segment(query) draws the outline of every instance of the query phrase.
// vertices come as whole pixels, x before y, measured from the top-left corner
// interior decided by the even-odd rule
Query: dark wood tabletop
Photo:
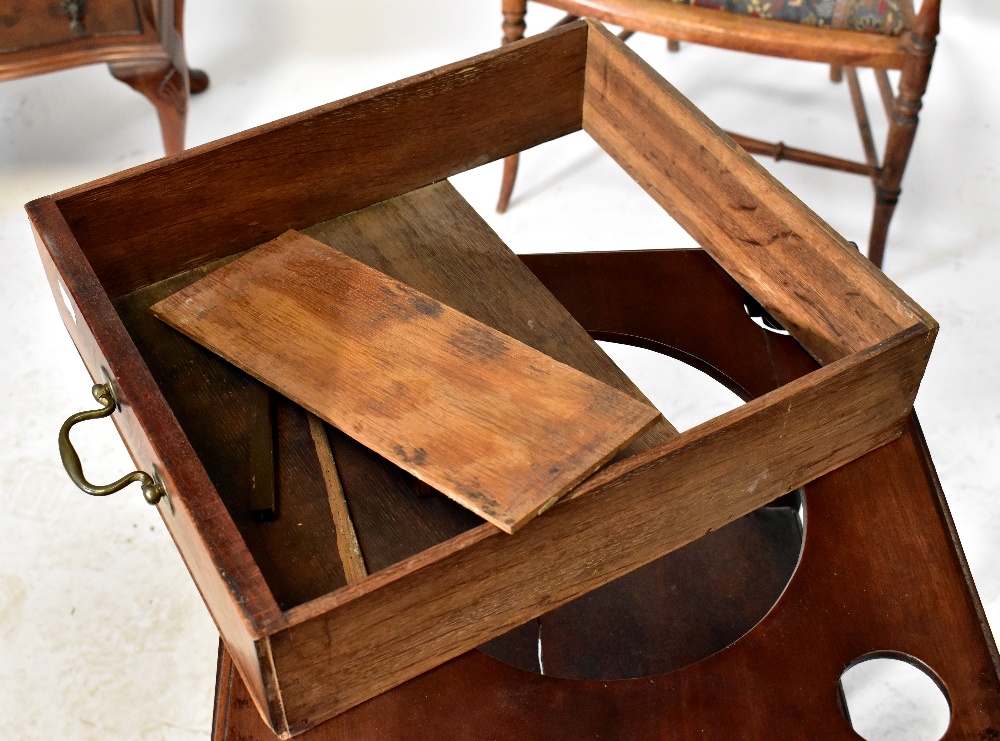
[[[925,670],[946,693],[953,713],[945,739],[992,739],[1000,728],[1000,682],[996,650],[915,415],[900,438],[814,481],[803,490],[755,512],[663,558],[299,735],[305,741],[352,739],[855,739],[838,687],[841,674],[857,661],[877,656],[899,657]],[[748,322],[742,290],[701,251],[683,251],[534,255],[521,258],[577,319],[597,337],[643,346],[686,360],[749,399],[814,369],[816,363],[791,339]],[[263,722],[223,646],[220,651],[214,741],[270,741],[276,737]],[[799,506],[807,525],[801,530]]]

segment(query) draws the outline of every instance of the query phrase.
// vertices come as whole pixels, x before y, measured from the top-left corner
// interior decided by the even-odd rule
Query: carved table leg
[[[187,71],[172,64],[166,63],[158,65],[126,64],[109,64],[110,73],[117,79],[127,84],[147,98],[156,108],[161,127],[165,150],[167,155],[175,154],[183,150],[189,92],[189,83]]]
[[[527,0],[503,0],[502,9],[504,17],[503,27],[504,35],[502,42],[504,46],[523,38],[526,25],[524,20],[527,6]],[[500,194],[497,206],[497,213],[504,213],[507,209],[515,182],[519,161],[519,154],[514,154],[504,159],[504,170]]]
[[[183,48],[183,28],[184,0],[174,0],[170,2],[164,2],[160,10],[163,19],[170,18],[172,13],[173,25],[161,30],[161,40],[165,49],[170,56],[169,60],[157,63],[110,63],[109,68],[112,75],[146,97],[156,108],[160,123],[165,152],[168,156],[184,150],[184,143],[189,96],[205,91],[209,84],[209,77],[203,70],[188,69]]]

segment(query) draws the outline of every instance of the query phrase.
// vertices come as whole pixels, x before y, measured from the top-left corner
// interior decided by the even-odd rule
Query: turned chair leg
[[[899,189],[894,196],[891,192],[883,190],[880,186],[876,184],[876,194],[873,220],[869,240],[868,259],[877,267],[881,268],[883,260],[889,225],[898,201]]]
[[[876,198],[871,232],[869,242],[869,260],[878,267],[882,266],[889,226],[901,191],[901,182],[915,137],[923,96],[926,90],[936,43],[937,25],[931,25],[927,28],[914,27],[904,39],[908,55],[901,74],[898,93],[894,102],[885,151],[884,161],[875,182]]]
[[[498,213],[502,214],[507,210],[515,182],[519,164],[519,154],[514,154],[509,156],[504,159],[504,166],[500,193],[496,209]]]
[[[527,8],[527,0],[503,0],[502,8],[504,19],[502,27],[504,34],[501,45],[505,46],[523,38],[526,25],[524,19]],[[514,154],[504,159],[504,169],[497,209],[497,213],[503,213],[507,210],[512,193],[517,173],[519,161],[519,154]]]
[[[168,63],[157,65],[133,64],[119,64],[109,64],[110,72],[115,78],[125,83],[146,97],[155,107],[159,118],[165,150],[168,156],[183,151],[190,84],[187,70]]]
[[[831,65],[830,67],[829,74],[831,82],[836,83],[841,83],[843,80],[843,67],[839,65]]]

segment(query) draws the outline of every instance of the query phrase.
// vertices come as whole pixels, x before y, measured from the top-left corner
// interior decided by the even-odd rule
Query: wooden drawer
[[[60,0],[0,0],[0,53],[14,52],[54,45],[86,37],[102,37],[123,35],[143,35],[143,23],[136,0],[87,0],[79,31],[71,29],[71,19]]]
[[[158,506],[261,713],[280,735],[294,735],[658,557],[901,435],[936,333],[934,321],[598,24],[580,22],[518,44],[28,204],[42,259],[67,326],[94,378],[114,383],[120,408],[113,418],[138,466],[161,477],[169,494]],[[126,304],[139,295],[260,244],[290,228],[323,232],[324,224],[438,182],[451,175],[580,129],[585,129],[668,210],[741,285],[767,308],[823,367],[680,436],[663,428],[660,440],[599,472],[558,505],[510,537],[490,525],[464,521],[436,534],[422,551],[398,554],[361,581],[349,585],[287,583],[279,567],[303,542],[290,532],[285,547],[262,546],[204,457],[179,393]],[[393,477],[357,450],[358,480],[377,483]],[[440,257],[430,245],[410,270],[432,282]],[[552,327],[556,339],[572,327]]]

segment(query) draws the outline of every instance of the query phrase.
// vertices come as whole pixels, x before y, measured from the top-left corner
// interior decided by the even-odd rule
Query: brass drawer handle
[[[101,409],[80,412],[69,417],[62,426],[59,433],[59,450],[63,466],[73,483],[85,492],[93,496],[106,496],[119,491],[134,482],[140,482],[145,500],[152,505],[156,505],[165,494],[163,487],[148,474],[141,471],[135,471],[108,485],[98,486],[89,483],[84,476],[80,459],[69,438],[70,429],[79,422],[109,417],[115,411],[117,404],[110,383],[93,385],[92,392],[94,398],[103,405]]]

